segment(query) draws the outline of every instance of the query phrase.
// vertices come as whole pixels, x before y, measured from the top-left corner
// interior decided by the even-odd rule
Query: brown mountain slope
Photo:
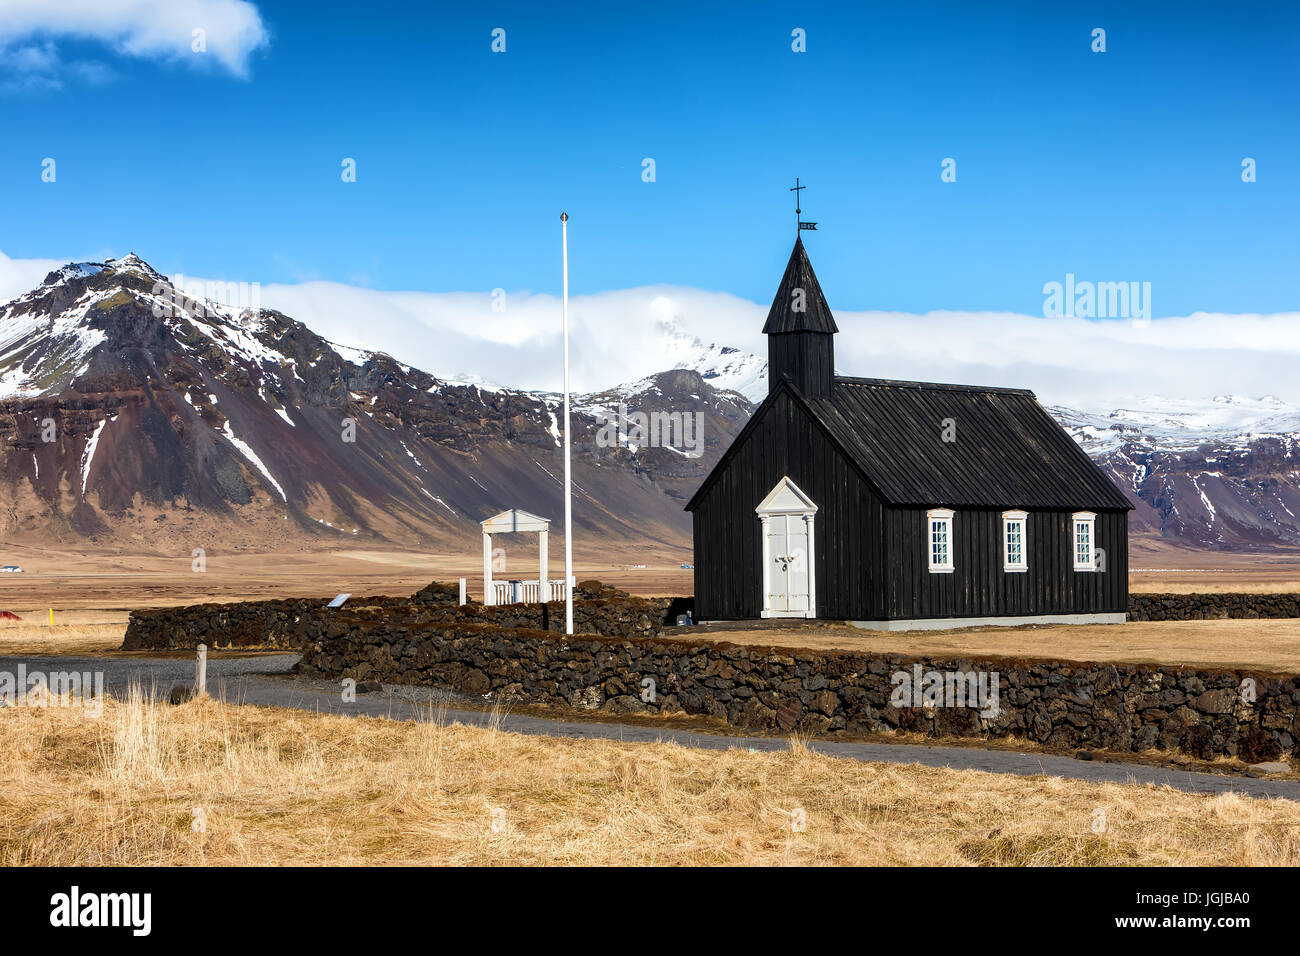
[[[474,541],[479,519],[512,506],[560,519],[563,465],[557,397],[447,383],[380,353],[365,353],[331,344],[291,318],[269,309],[236,310],[184,297],[149,266],[133,256],[103,264],[75,264],[50,274],[41,286],[0,309],[0,539],[81,542],[132,549],[269,548],[287,543],[326,547],[362,541],[461,549]],[[675,549],[689,547],[689,521],[680,506],[738,430],[750,406],[738,394],[715,391],[694,372],[681,370],[653,377],[617,397],[632,408],[703,416],[703,442],[696,457],[675,449],[602,442],[602,424],[590,402],[573,414],[574,519],[577,532],[614,543],[632,541]]]

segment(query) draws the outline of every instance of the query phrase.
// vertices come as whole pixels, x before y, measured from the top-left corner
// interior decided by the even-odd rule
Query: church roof
[[[919,506],[1131,509],[1132,505],[1028,390],[837,377],[830,397],[807,401],[885,498],[893,504]]]
[[[685,508],[694,509],[760,420],[782,393],[788,393],[829,436],[848,460],[889,505],[906,507],[1009,508],[1128,510],[1133,506],[1027,390],[837,377],[829,398],[807,398],[787,379],[768,396]],[[952,442],[942,440],[950,418]]]
[[[762,332],[766,334],[808,331],[827,333],[839,332],[800,238],[798,236]],[[797,294],[795,290],[802,290],[802,294]]]

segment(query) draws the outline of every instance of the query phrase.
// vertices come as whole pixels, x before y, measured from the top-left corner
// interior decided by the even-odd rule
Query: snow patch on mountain
[[[276,480],[262,460],[247,443],[236,437],[228,419],[223,423],[222,431],[225,436],[240,452],[267,480],[281,496],[287,504],[288,498],[281,485]]]
[[[108,297],[105,293],[88,292],[80,297],[71,308],[52,318],[25,310],[24,296],[11,301],[0,315],[0,399],[37,396],[62,385],[86,371],[88,355],[106,338],[104,331],[86,326],[85,318],[91,308]]]
[[[97,274],[103,271],[105,267],[104,263],[90,262],[73,262],[62,267],[47,277],[46,282],[50,284],[57,284],[78,278],[86,278]]]
[[[157,272],[133,252],[119,259],[107,259],[103,265],[105,269],[110,270],[117,274],[136,273],[151,278],[160,279],[165,278]]]
[[[1142,400],[1139,406],[1116,409],[1106,412],[1081,411],[1060,406],[1047,406],[1048,410],[1090,455],[1098,458],[1125,449],[1177,453],[1194,451],[1208,444],[1221,445],[1229,449],[1243,449],[1261,438],[1278,438],[1288,450],[1300,440],[1300,410],[1272,396],[1256,398],[1220,394],[1204,402],[1151,396]],[[1207,463],[1214,464],[1214,458],[1206,458]]]
[[[767,362],[763,358],[736,348],[706,342],[686,331],[675,317],[659,322],[663,337],[664,367],[696,370],[714,389],[737,391],[752,402],[759,402],[767,393]]]
[[[88,480],[96,449],[103,431],[110,419],[101,419],[96,425],[93,433],[88,441],[84,451],[81,469],[81,485],[83,498],[86,491]]]
[[[364,366],[375,353],[361,349],[343,345],[333,342],[329,342],[331,349],[343,360],[359,367]]]

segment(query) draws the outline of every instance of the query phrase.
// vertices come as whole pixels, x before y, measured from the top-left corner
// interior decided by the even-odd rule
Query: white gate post
[[[491,605],[495,603],[493,597],[492,566],[492,554],[491,533],[485,530],[483,537],[484,575],[484,605]]]
[[[546,603],[551,599],[548,580],[548,530],[544,529],[538,532],[539,540],[539,559],[540,563],[539,582],[539,602]]]
[[[467,580],[463,577],[459,579],[459,605],[464,606],[467,602]]]

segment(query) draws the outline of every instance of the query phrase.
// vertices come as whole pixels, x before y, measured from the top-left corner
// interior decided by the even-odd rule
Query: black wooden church
[[[1130,503],[1027,390],[842,377],[834,373],[835,323],[800,238],[794,248],[767,318],[769,393],[685,508],[693,514],[696,617],[701,620],[797,617],[849,620],[878,628],[950,627],[969,624],[1123,622],[1127,603],[1127,520]]]

